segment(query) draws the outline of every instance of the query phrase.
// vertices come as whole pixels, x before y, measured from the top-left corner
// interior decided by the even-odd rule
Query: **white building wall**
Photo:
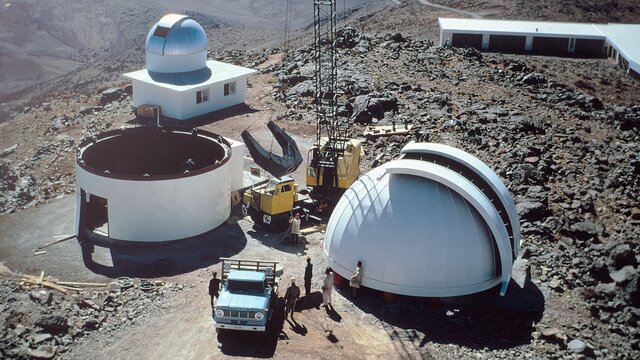
[[[80,189],[108,200],[108,230],[110,239],[141,242],[150,242],[176,240],[201,234],[220,226],[230,216],[230,186],[229,177],[230,163],[229,162],[210,172],[178,179],[139,181],[108,178],[91,173],[76,164],[76,227],[80,223],[79,218],[81,203]]]
[[[196,88],[192,90],[184,92],[181,97],[182,117],[175,117],[181,120],[190,118],[239,104],[244,103],[246,97],[247,87],[247,76],[240,77]],[[196,92],[204,89],[209,89],[209,100],[200,104],[196,104]],[[224,84],[228,83],[236,81],[236,93],[224,97]]]
[[[147,52],[146,53],[146,59],[147,69],[150,71],[164,73],[171,73],[188,72],[201,69],[206,67],[207,51],[205,51],[198,53],[178,56],[160,55]]]
[[[168,89],[156,86],[137,80],[133,80],[133,92],[132,103],[135,107],[146,104],[159,105],[161,106],[161,115],[181,119],[182,109],[182,104],[179,93]],[[194,100],[193,101],[195,104],[195,95],[193,95]]]
[[[230,191],[236,191],[242,189],[244,186],[243,176],[244,164],[244,155],[246,146],[243,142],[237,141],[229,138],[225,138],[231,145],[231,157],[229,161],[230,171]]]

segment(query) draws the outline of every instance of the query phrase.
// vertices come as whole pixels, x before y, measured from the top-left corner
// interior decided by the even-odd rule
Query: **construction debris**
[[[0,339],[0,359],[47,358],[58,358],[76,344],[91,339],[91,334],[96,331],[96,336],[101,336],[103,330],[109,332],[121,327],[125,327],[142,320],[155,312],[156,306],[148,306],[151,302],[159,306],[171,302],[173,297],[186,287],[181,284],[166,284],[161,280],[140,281],[140,284],[148,284],[152,287],[147,290],[133,286],[135,279],[125,278],[132,284],[132,288],[126,290],[112,283],[60,281],[41,272],[37,275],[29,275],[0,277],[0,302],[2,306],[4,331]],[[193,285],[185,285],[189,288]]]
[[[77,286],[90,287],[103,287],[109,285],[105,283],[92,283],[74,282],[70,282],[58,281],[58,279],[47,277],[45,280],[44,271],[42,271],[39,277],[31,275],[24,275],[22,279],[22,283],[33,285],[38,285],[56,290],[62,293],[67,293],[67,291],[80,291],[83,290]]]
[[[54,236],[55,241],[52,242],[41,246],[36,249],[39,250],[40,250],[59,243],[75,238],[77,236],[74,234],[70,234],[72,235],[62,235]]]
[[[327,225],[325,224],[320,224],[307,228],[299,230],[301,235],[306,235],[317,232],[322,232],[323,234],[325,230]]]
[[[413,126],[412,124],[408,124],[403,124],[398,125],[394,124],[390,125],[374,126],[368,126],[363,133],[364,137],[371,138],[383,136],[400,135],[404,135],[409,133]]]

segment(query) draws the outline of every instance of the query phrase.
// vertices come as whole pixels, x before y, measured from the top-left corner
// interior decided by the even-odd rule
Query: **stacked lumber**
[[[64,281],[60,281],[57,279],[49,276],[45,277],[44,272],[43,270],[39,276],[29,275],[23,275],[22,280],[23,284],[41,286],[56,290],[62,293],[66,293],[69,291],[81,291],[83,287],[103,287],[109,285],[105,283],[72,282]]]
[[[321,224],[303,229],[300,230],[300,234],[303,235],[305,235],[317,232],[324,232],[326,229],[326,224]]]

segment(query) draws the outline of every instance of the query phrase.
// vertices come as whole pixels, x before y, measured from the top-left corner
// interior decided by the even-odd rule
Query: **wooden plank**
[[[40,250],[53,245],[66,241],[72,239],[76,237],[75,233],[74,235],[69,235],[65,237],[52,242],[47,244],[45,244],[37,248],[37,250]]]
[[[67,293],[67,289],[65,289],[65,288],[52,283],[47,281],[46,281],[41,284],[41,285],[57,290],[63,293]]]
[[[97,287],[101,287],[109,285],[106,283],[96,283],[78,282],[74,282],[61,281],[57,282],[58,285],[69,286],[78,286]]]
[[[43,255],[47,253],[47,252],[43,250],[41,251],[35,251],[33,254],[33,256]]]
[[[66,239],[70,237],[75,237],[75,234],[68,234],[64,235],[56,235],[52,237],[57,240]]]
[[[324,231],[326,228],[326,224],[319,224],[321,225],[316,225],[311,227],[300,230],[300,233],[303,235],[309,234],[311,233]]]

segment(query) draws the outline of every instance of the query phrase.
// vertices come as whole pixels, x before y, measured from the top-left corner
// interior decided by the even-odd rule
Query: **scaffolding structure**
[[[345,146],[349,139],[349,126],[348,121],[339,121],[337,113],[339,93],[338,88],[337,70],[336,31],[337,24],[336,15],[336,0],[314,0],[314,31],[315,35],[314,50],[315,76],[315,86],[314,99],[317,122],[317,134],[315,152],[311,166],[325,169],[325,174],[330,173],[336,175],[337,160],[344,154]]]

